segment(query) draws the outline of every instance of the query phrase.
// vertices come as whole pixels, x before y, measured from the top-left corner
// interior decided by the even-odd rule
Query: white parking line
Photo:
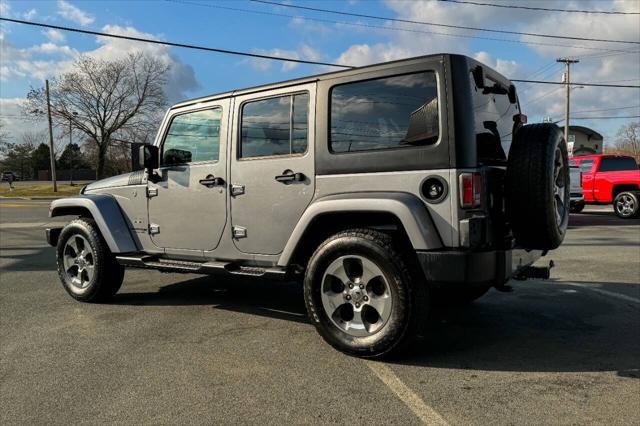
[[[565,282],[559,282],[559,284],[577,287],[587,289],[594,292],[621,300],[638,304],[640,304],[640,299],[638,298],[626,295],[597,288],[590,285],[586,285],[577,283]]]
[[[365,361],[367,365],[387,387],[389,387],[402,402],[425,424],[430,425],[448,425],[448,423],[433,409],[426,404],[421,398],[399,379],[395,373],[386,365],[380,362]]]

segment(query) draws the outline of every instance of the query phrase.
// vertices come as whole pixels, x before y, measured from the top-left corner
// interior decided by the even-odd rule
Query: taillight
[[[517,114],[513,116],[513,120],[515,123],[526,124],[528,120],[528,117],[524,114]]]
[[[461,173],[459,180],[460,188],[460,200],[462,208],[475,208],[481,206],[482,180],[482,176],[479,172],[471,173],[465,173]]]

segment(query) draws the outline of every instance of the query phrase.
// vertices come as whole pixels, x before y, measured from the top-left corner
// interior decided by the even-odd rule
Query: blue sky
[[[639,50],[638,46],[593,42],[544,39],[448,29],[317,13],[249,2],[245,0],[229,1],[180,0],[168,1],[0,1],[2,16],[101,31],[127,34],[228,49],[358,65],[438,52],[456,52],[473,56],[512,78],[537,78],[560,81],[562,67],[554,63],[555,57],[572,55],[582,58],[572,73],[573,81],[624,81],[628,84],[640,85],[640,58],[638,53],[619,53],[596,49]],[[173,66],[168,92],[172,101],[322,72],[327,68],[313,65],[297,65],[175,48],[154,47],[138,43],[99,39],[95,37],[3,23],[0,75],[0,117],[17,140],[22,127],[15,115],[30,86],[41,86],[44,78],[50,78],[67,69],[78,54],[89,54],[105,58],[116,57],[129,50],[144,49],[163,58]],[[455,4],[435,0],[415,1],[392,0],[318,1],[288,1],[288,3],[389,17],[523,31],[640,41],[639,16],[616,16],[539,12]],[[574,89],[572,108],[578,116],[640,115],[640,89]],[[557,119],[562,117],[564,94],[556,86],[520,85],[519,89],[524,110],[534,122],[547,115]],[[640,9],[639,1],[571,1],[539,0],[534,5],[549,7],[636,11]],[[628,119],[611,120],[581,120],[574,123],[591,126],[611,138]],[[441,35],[433,32],[552,44],[538,45]],[[308,18],[348,22],[357,26],[313,21]],[[252,13],[248,11],[292,15],[296,18]],[[387,28],[369,28],[361,25],[373,25]]]

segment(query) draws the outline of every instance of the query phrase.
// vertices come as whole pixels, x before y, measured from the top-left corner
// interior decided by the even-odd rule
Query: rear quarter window
[[[435,73],[431,71],[381,78],[344,84],[333,87],[331,91],[330,140],[330,150],[334,153],[380,150],[411,147],[411,146],[433,144],[437,142],[440,134],[439,124],[437,82]]]

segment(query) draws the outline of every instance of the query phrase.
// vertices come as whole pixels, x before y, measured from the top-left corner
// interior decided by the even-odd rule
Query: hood
[[[144,172],[142,171],[136,171],[134,172],[128,173],[107,178],[94,182],[89,184],[84,188],[83,193],[90,191],[101,189],[124,186],[141,184]]]

